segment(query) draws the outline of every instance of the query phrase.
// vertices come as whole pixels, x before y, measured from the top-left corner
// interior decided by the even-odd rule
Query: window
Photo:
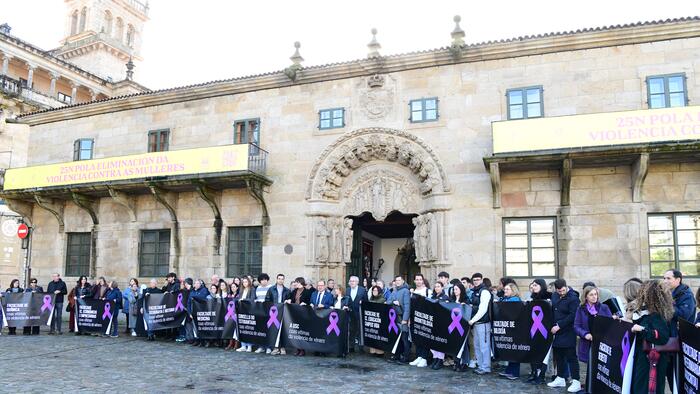
[[[667,270],[674,269],[680,270],[684,276],[700,276],[700,213],[671,213],[667,214],[652,214],[648,216],[649,255],[651,267],[651,276],[658,277],[662,276]]]
[[[556,232],[555,218],[513,218],[503,220],[505,276],[516,277],[555,277],[557,273]]]
[[[522,119],[542,117],[544,112],[541,86],[535,86],[537,87],[532,87],[513,89],[509,89],[506,94],[507,98],[508,112],[508,119]]]
[[[59,92],[58,91],[57,98],[58,100],[64,103],[69,104],[72,102],[72,97],[63,93]]]
[[[262,226],[255,226],[253,227],[228,227],[227,275],[228,277],[248,274],[255,275],[262,273]]]
[[[19,79],[20,85],[23,88],[27,88],[28,86],[28,80],[20,77]]]
[[[319,111],[319,129],[323,130],[325,129],[342,128],[345,126],[344,119],[344,108],[336,108],[332,109],[327,109]]]
[[[234,144],[244,144],[251,143],[259,145],[259,127],[260,123],[259,119],[248,119],[234,122]]]
[[[169,129],[164,129],[162,130],[156,130],[148,132],[148,152],[158,152],[167,151],[169,147]]]
[[[139,276],[146,277],[163,277],[168,274],[169,268],[170,234],[170,230],[145,230],[141,232],[141,237],[139,251]]]
[[[74,142],[74,148],[73,159],[74,161],[83,160],[89,160],[93,158],[94,140],[90,139],[79,139]]]
[[[91,245],[92,240],[91,233],[86,232],[84,233],[67,233],[68,239],[67,243],[65,276],[80,276],[82,275],[90,276],[90,267]]]
[[[647,77],[647,84],[648,104],[650,109],[658,108],[677,107],[687,106],[688,102],[686,87],[685,74],[674,74],[668,75]]]
[[[411,113],[410,120],[412,123],[416,123],[434,121],[438,119],[438,98],[424,98],[422,99],[414,100],[410,101],[409,105]]]

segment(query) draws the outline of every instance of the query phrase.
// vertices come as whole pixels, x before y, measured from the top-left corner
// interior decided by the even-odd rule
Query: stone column
[[[37,66],[32,64],[28,64],[27,66],[28,70],[27,87],[30,89],[32,88],[33,84],[33,75],[34,71]]]
[[[7,75],[8,73],[9,65],[9,61],[10,61],[12,57],[5,53],[4,55],[3,53],[2,71],[2,75]]]
[[[91,101],[95,101],[97,96],[97,92],[93,89],[89,89],[90,99]]]
[[[58,73],[54,72],[50,72],[51,81],[50,84],[49,96],[55,98],[56,94],[56,83],[60,76]]]
[[[71,104],[77,103],[77,89],[80,85],[78,83],[71,81],[70,84],[72,89],[71,92]]]

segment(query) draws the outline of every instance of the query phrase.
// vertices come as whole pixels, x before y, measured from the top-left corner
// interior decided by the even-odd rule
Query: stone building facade
[[[690,18],[466,45],[457,26],[451,47],[396,56],[381,56],[374,40],[367,59],[325,66],[303,67],[297,50],[291,67],[279,72],[159,91],[23,115],[18,119],[30,128],[27,167],[7,171],[2,197],[33,224],[33,271],[42,278],[58,270],[72,279],[78,272],[126,281],[130,276],[145,279],[171,271],[195,277],[263,272],[343,280],[350,274],[367,274],[387,279],[396,274],[424,273],[432,282],[443,269],[458,277],[478,271],[489,277],[514,276],[523,284],[533,277],[565,277],[576,287],[588,280],[618,291],[627,277],[650,277],[665,265],[681,267],[696,285],[698,270],[700,227],[691,228],[700,214],[700,169],[697,138],[700,132],[700,66],[700,19]],[[687,114],[690,130],[680,138],[633,139],[605,144],[566,144],[567,128],[628,112],[658,117],[659,96],[664,105]],[[226,172],[207,170],[219,153],[202,158],[200,148],[232,149],[242,143],[247,162]],[[148,167],[142,176],[93,172],[127,163],[127,156],[141,160],[157,159],[174,167]],[[542,149],[525,137],[521,148],[499,149],[540,121],[550,122],[534,128],[555,130]],[[72,162],[74,140],[94,139],[93,161]],[[177,152],[190,156],[199,163],[178,172]]]

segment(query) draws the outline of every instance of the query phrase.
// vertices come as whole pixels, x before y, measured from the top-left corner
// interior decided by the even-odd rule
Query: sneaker
[[[272,354],[272,350],[268,348],[265,352],[266,354],[270,355]]]
[[[566,387],[566,383],[565,379],[557,376],[553,382],[547,383],[547,386],[551,388],[559,388]]]
[[[252,345],[248,345],[250,346],[248,346],[247,345],[246,352],[253,352],[252,347]]]
[[[284,348],[280,348],[279,350],[281,355],[286,355],[286,349]]]
[[[235,350],[238,352],[243,352],[247,351],[247,348],[244,346],[241,347]]]
[[[512,375],[510,375],[506,377],[509,380],[517,380],[520,378]]]
[[[410,362],[409,365],[414,366],[416,366],[422,359],[422,357],[417,357],[414,361]]]
[[[479,368],[474,371],[474,372],[479,375],[485,375],[490,373],[491,372],[483,370]]]
[[[110,335],[111,338],[118,338],[118,334],[116,335]]]
[[[571,384],[567,390],[570,393],[576,393],[580,391],[581,391],[581,386],[580,381],[576,380],[572,380]]]
[[[419,368],[423,368],[427,367],[427,360],[420,358],[420,362],[415,365],[415,366]]]
[[[468,366],[468,368],[473,369],[475,369],[477,367],[477,363],[476,360],[470,360]]]
[[[132,331],[131,334],[132,337],[136,337],[137,335],[138,334],[134,331]]]
[[[270,354],[273,355],[280,355],[281,353],[279,349],[275,349],[273,350],[272,350]]]
[[[257,353],[257,354],[265,352],[265,349],[261,347],[257,348],[259,349],[256,349],[255,353]],[[252,352],[252,348],[251,346],[251,350]]]
[[[498,376],[507,378],[511,376],[513,376],[509,374],[504,372],[500,372],[502,373],[498,373]]]

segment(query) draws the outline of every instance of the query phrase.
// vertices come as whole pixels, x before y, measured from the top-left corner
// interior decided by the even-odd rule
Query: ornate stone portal
[[[350,263],[353,239],[352,220],[346,217],[370,213],[376,221],[383,221],[392,212],[418,215],[414,220],[415,229],[414,238],[417,259],[430,279],[438,267],[447,264],[447,210],[445,194],[449,193],[450,189],[444,170],[433,150],[420,139],[412,134],[397,130],[378,128],[370,128],[354,131],[343,136],[325,150],[315,164],[309,176],[306,197],[309,204],[308,251],[307,266],[312,267],[315,277],[328,277],[343,278],[345,274],[345,264]]]

